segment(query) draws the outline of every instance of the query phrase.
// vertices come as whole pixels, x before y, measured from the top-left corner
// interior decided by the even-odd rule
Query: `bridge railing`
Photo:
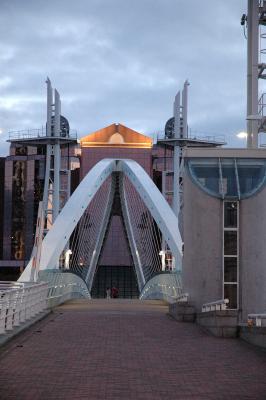
[[[248,314],[248,325],[255,325],[257,327],[265,327],[266,325],[266,313],[259,313],[255,314]]]
[[[180,303],[188,303],[189,295],[188,293],[182,293],[175,298],[175,302]]]
[[[181,278],[179,273],[163,273],[157,275],[148,281],[144,287],[140,295],[140,300],[153,299],[160,299],[170,303],[176,302],[176,299],[182,295],[182,291]]]
[[[61,304],[70,299],[83,297],[90,298],[87,286],[81,278],[71,273],[63,273],[57,270],[55,271],[51,270],[40,275],[42,280],[40,283],[32,283],[10,282],[4,281],[0,282],[0,335],[5,334],[22,325],[47,309]]]
[[[206,312],[218,310],[219,311],[228,309],[227,308],[227,304],[228,306],[229,300],[227,299],[220,299],[222,300],[213,301],[215,302],[206,303],[202,305],[202,312]]]
[[[0,334],[4,334],[23,324],[43,311],[47,308],[47,301],[48,285],[47,283],[29,284],[11,284],[1,282],[0,287]]]
[[[68,300],[76,298],[90,298],[90,294],[86,285],[84,281],[78,276],[70,272],[62,272],[58,270],[47,270],[45,271],[39,271],[39,277],[40,281],[48,283],[47,304],[48,307],[54,307],[63,303]]]

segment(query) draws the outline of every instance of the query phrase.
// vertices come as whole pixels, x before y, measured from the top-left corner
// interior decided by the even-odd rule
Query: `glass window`
[[[224,195],[227,196],[232,197],[236,197],[238,196],[237,185],[236,177],[235,164],[234,159],[222,159],[221,161],[222,165],[222,169],[223,187]]]
[[[224,260],[224,282],[237,282],[237,257],[225,257]]]
[[[206,192],[216,197],[235,198],[245,198],[252,195],[263,186],[266,181],[266,160],[262,159],[249,159],[221,158],[221,175],[220,177],[219,158],[192,158],[188,160],[188,169],[193,180]]]
[[[229,303],[228,308],[231,309],[236,309],[237,307],[237,284],[225,284],[224,287],[224,298],[229,300]]]
[[[237,231],[224,231],[224,254],[227,255],[237,255]]]
[[[239,183],[241,195],[247,195],[253,192],[263,184],[265,177],[265,160],[256,159],[247,160],[249,159],[238,159],[237,162],[238,175],[239,179]]]
[[[189,164],[192,174],[195,178],[199,184],[215,195],[220,194],[220,185],[219,183],[220,179],[218,159],[195,159],[190,159]]]
[[[238,211],[237,213],[238,208],[237,207],[238,203],[236,202],[224,202],[224,227],[227,228],[237,228],[237,217]]]

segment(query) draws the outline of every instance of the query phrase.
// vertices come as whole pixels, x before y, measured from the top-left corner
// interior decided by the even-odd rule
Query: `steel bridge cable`
[[[125,182],[126,190],[126,195],[131,222],[135,238],[136,245],[138,249],[139,254],[143,268],[143,272],[145,276],[146,280],[155,274],[161,271],[161,261],[158,256],[161,249],[158,240],[153,218],[136,190],[128,179],[127,177]]]
[[[75,253],[70,268],[73,270],[85,279],[88,271],[93,253],[96,247],[99,234],[98,228],[101,224],[107,204],[111,188],[110,178],[100,187],[91,203],[84,213],[80,222],[79,227],[75,235],[75,240],[73,244],[73,248]],[[83,266],[79,265],[82,260]]]

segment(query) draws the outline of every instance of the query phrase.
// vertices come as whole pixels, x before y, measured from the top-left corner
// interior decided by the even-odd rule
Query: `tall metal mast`
[[[43,203],[45,222],[44,226],[46,231],[48,230],[55,220],[59,213],[60,207],[60,166],[61,160],[60,137],[60,126],[61,106],[60,95],[56,89],[53,97],[53,90],[49,78],[47,78],[47,116],[46,135],[48,140],[46,147],[46,169],[43,199]]]
[[[188,107],[188,89],[189,83],[187,79],[184,84],[182,92],[182,97],[180,91],[176,94],[174,104],[174,139],[184,139],[188,137],[187,111]],[[178,218],[180,207],[180,162],[182,155],[182,149],[177,142],[174,148],[174,182],[173,199],[172,208]]]
[[[70,196],[70,163],[65,163],[64,168],[61,165],[61,147],[65,147],[71,144],[76,144],[77,140],[76,133],[71,135],[67,120],[61,116],[61,104],[59,92],[53,89],[49,78],[47,78],[47,116],[46,129],[42,129],[38,130],[36,135],[36,130],[30,131],[13,132],[8,140],[12,143],[25,146],[42,147],[46,147],[46,163],[45,178],[43,194],[43,200],[39,205],[38,216],[34,243],[30,262],[32,266],[32,271],[31,276],[26,279],[24,273],[21,275],[21,279],[37,280],[38,275],[41,244],[43,237],[52,226],[64,204]]]
[[[247,135],[247,148],[258,148],[258,136],[259,132],[266,132],[264,110],[265,105],[263,100],[264,94],[259,100],[259,79],[266,79],[265,68],[266,70],[266,64],[259,60],[259,55],[265,54],[265,49],[259,49],[259,38],[266,39],[265,33],[260,35],[259,26],[266,25],[266,0],[248,0],[248,15],[243,15],[240,23],[244,26],[247,22]]]

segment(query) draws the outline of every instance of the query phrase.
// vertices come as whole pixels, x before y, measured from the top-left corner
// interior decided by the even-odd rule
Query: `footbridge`
[[[73,291],[73,297],[85,296],[90,297],[92,287],[99,260],[113,213],[118,211],[122,218],[136,276],[141,298],[173,299],[180,295],[182,291],[181,273],[182,265],[182,241],[178,226],[178,220],[168,203],[145,170],[136,161],[124,159],[104,159],[96,164],[84,178],[60,212],[51,228],[42,241],[42,221],[38,219],[39,234],[36,233],[35,247],[37,248],[26,268],[19,279],[19,282],[46,282],[54,289],[51,297],[58,299],[57,291],[67,283],[68,297],[72,295],[68,285],[78,281],[78,285],[72,285]],[[164,271],[161,254],[163,240],[172,257],[172,266],[171,271]]]

